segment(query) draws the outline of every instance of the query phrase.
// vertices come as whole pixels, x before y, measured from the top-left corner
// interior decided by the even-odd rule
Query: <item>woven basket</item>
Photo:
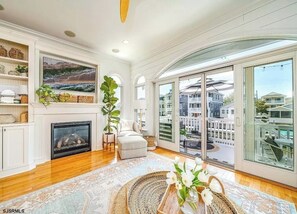
[[[16,59],[24,60],[22,59],[24,59],[24,55],[20,49],[15,48],[11,48],[9,52],[9,57]]]
[[[7,51],[1,44],[0,47],[0,56],[7,57]]]

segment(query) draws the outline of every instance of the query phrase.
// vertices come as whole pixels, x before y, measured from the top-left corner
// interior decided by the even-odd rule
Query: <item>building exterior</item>
[[[293,105],[291,104],[287,104],[285,105],[276,107],[268,109],[269,115],[269,122],[275,124],[293,124]]]
[[[261,97],[262,101],[263,99],[269,107],[270,108],[274,108],[278,106],[281,106],[285,104],[285,101],[286,95],[285,95],[278,93],[274,92],[270,92],[270,93],[265,95]]]
[[[234,119],[234,103],[230,103],[230,104],[225,105],[220,108],[220,117],[223,118]]]

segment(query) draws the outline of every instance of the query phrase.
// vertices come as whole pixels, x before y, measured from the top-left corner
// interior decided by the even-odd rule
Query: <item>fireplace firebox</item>
[[[91,149],[91,121],[85,121],[81,122],[77,122],[57,123],[51,123],[51,145],[52,143],[51,152],[51,159],[54,159],[83,152],[90,151]]]

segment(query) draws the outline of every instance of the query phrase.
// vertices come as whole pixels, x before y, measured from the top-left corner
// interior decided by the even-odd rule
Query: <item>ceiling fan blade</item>
[[[130,0],[120,0],[120,14],[121,22],[124,23],[127,17],[129,6],[129,4]]]

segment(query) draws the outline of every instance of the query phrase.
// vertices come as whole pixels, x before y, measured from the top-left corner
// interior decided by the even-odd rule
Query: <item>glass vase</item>
[[[180,208],[183,214],[194,214],[198,213],[198,200],[199,198],[198,193],[196,189],[190,189],[189,192],[189,194],[184,203]],[[180,195],[179,191],[177,191],[178,197],[180,197]],[[195,204],[196,206],[194,207],[189,204]]]

